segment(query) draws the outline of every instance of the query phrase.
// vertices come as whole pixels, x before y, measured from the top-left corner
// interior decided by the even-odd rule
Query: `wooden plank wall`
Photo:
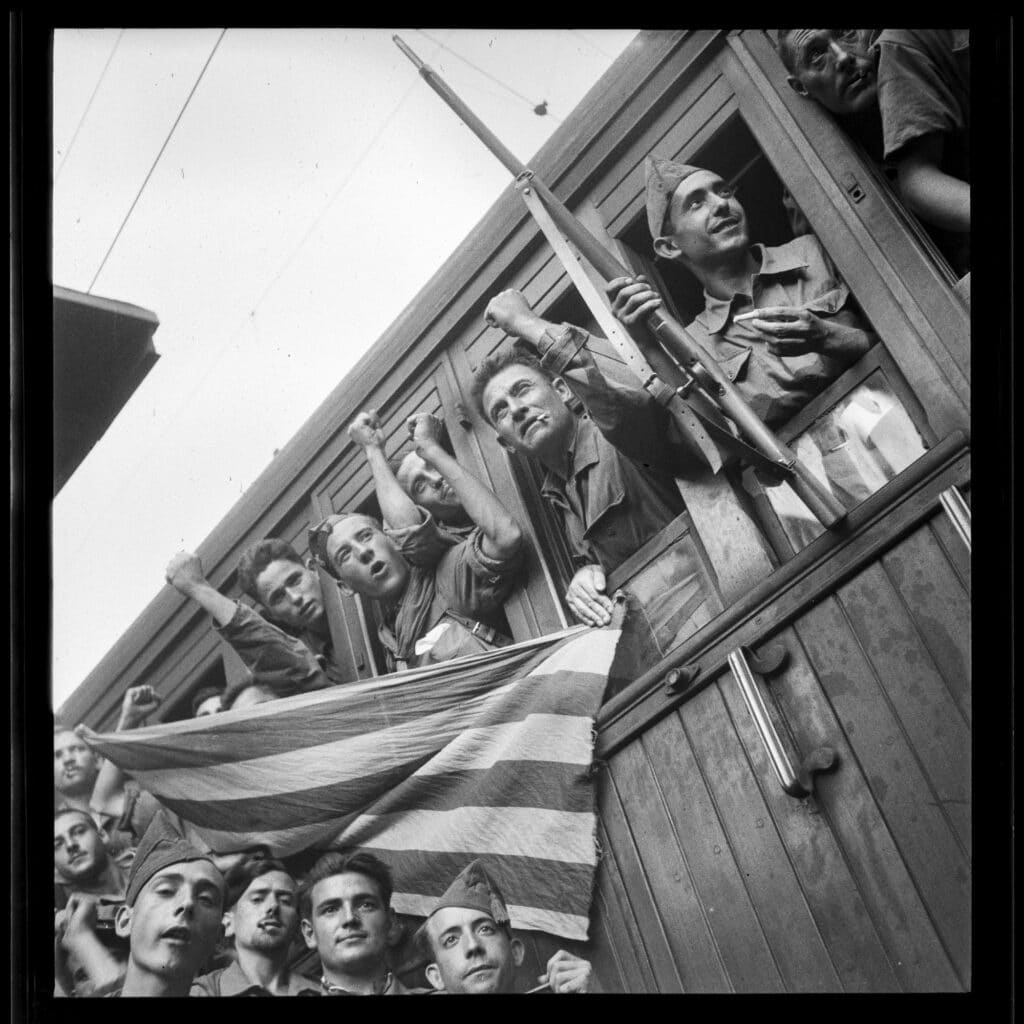
[[[604,991],[926,991],[970,988],[970,699],[969,564],[941,511],[770,640],[785,645],[789,661],[770,684],[772,715],[786,741],[803,753],[824,744],[839,752],[838,770],[818,776],[816,796],[801,802],[782,793],[732,677],[723,676],[612,756],[604,773],[600,806],[603,856],[595,900],[592,940],[587,948]]]

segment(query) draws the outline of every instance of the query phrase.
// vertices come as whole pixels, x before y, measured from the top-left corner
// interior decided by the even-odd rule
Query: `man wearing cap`
[[[512,936],[509,914],[502,894],[479,860],[474,860],[464,868],[442,896],[418,933],[421,942],[425,943],[430,961],[426,967],[426,977],[435,990],[453,994],[511,993],[515,991],[516,969],[522,964],[525,950],[521,941]],[[541,986],[557,994],[589,992],[591,981],[591,963],[560,949],[548,961],[545,972],[537,979]]]
[[[280,696],[312,691],[348,681],[335,661],[319,575],[314,568],[308,567],[290,544],[275,538],[266,538],[248,547],[238,562],[237,575],[240,589],[257,603],[255,608],[221,594],[206,578],[198,555],[182,550],[171,559],[164,573],[167,582],[210,614],[216,631],[238,654],[255,681]]]
[[[506,645],[502,608],[526,559],[522,529],[491,491],[462,468],[440,443],[441,423],[431,414],[417,414],[406,422],[419,459],[442,475],[475,527],[464,540],[439,530],[432,515],[414,502],[398,482],[384,454],[384,434],[373,411],[359,414],[349,428],[349,437],[362,448],[373,475],[378,501],[388,526],[385,531],[373,517],[357,513],[334,514],[310,531],[310,549],[323,567],[340,582],[344,590],[379,601],[382,613],[379,635],[392,668],[437,662]]]
[[[322,856],[307,876],[300,891],[300,915],[302,932],[307,947],[319,953],[322,969],[321,988],[324,995],[402,995],[425,990],[410,990],[388,969],[387,953],[400,940],[401,928],[390,905],[393,885],[389,867],[370,853],[333,851]]]
[[[227,902],[228,908],[223,917],[226,937],[233,939],[236,958],[230,965],[197,978],[192,985],[190,996],[257,996],[320,995],[319,986],[288,969],[290,946],[299,929],[296,883],[283,864],[275,860],[267,859],[247,863],[231,877]]]
[[[221,933],[226,883],[212,859],[184,839],[171,825],[169,819],[162,812],[155,816],[140,844],[128,878],[125,903],[119,908],[115,921],[116,935],[129,940],[129,955],[123,986],[105,994],[125,996],[187,996],[193,979],[210,956]]]
[[[687,329],[716,359],[755,413],[772,428],[784,423],[866,351],[876,338],[857,311],[851,295],[816,237],[807,234],[775,248],[750,243],[746,216],[733,188],[714,171],[648,156],[647,165],[647,216],[656,254],[686,266],[703,286],[705,307]],[[661,298],[642,277],[618,278],[607,284],[615,315],[630,326],[661,305]],[[736,320],[749,312],[756,316]]]

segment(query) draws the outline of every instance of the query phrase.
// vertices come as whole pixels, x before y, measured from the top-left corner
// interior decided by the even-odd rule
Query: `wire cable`
[[[436,40],[428,33],[420,29],[413,29],[442,49],[446,51],[485,77],[494,82],[519,99],[527,103],[535,112],[542,116],[548,116],[557,123],[561,125],[562,121],[548,110],[546,100],[538,103],[522,94],[506,83],[477,65],[470,60],[444,44]]]
[[[125,32],[125,29],[121,29],[117,37],[90,97],[61,160],[54,177],[55,185],[69,156],[84,122],[87,116]]]
[[[120,226],[88,288],[86,294],[90,293],[134,210],[168,144],[183,116],[227,30],[225,27],[220,33],[215,43],[174,122]]]

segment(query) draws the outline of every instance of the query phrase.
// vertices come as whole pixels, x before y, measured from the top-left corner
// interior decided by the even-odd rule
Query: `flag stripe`
[[[344,818],[361,811],[374,793],[387,790],[380,810],[391,814],[418,807],[445,811],[466,803],[482,806],[531,806],[554,810],[584,811],[593,806],[586,764],[566,764],[537,760],[509,760],[501,762],[500,769],[481,769],[409,775],[408,766],[399,766],[361,779],[358,788],[334,783],[290,793],[279,793],[272,800],[263,797],[211,800],[162,797],[162,802],[176,814],[198,826],[228,830],[275,831],[300,821],[311,824]]]
[[[587,942],[589,922],[586,915],[574,915],[533,907],[525,907],[515,904],[507,904],[512,928],[516,931],[534,930],[563,937],[573,941]],[[392,906],[397,913],[425,917],[429,914],[435,900],[431,897],[395,892],[392,897]]]
[[[450,759],[443,757],[438,770],[444,772],[449,761],[457,769],[463,754],[467,765],[486,763],[486,744],[492,744],[495,759],[539,760],[588,764],[591,758],[591,719],[559,715],[526,715],[522,720],[458,731],[449,736],[449,728],[429,722],[414,732],[408,727],[403,734],[390,729],[349,740],[260,759],[191,770],[179,768],[134,773],[139,785],[167,799],[205,801],[268,798],[306,790],[313,769],[319,790],[344,784],[352,787],[351,807],[362,806],[379,779],[387,779],[413,765],[421,771],[431,769],[423,761],[444,743],[458,747]],[[366,765],[379,770],[368,774]]]
[[[185,733],[154,737],[145,729],[102,736],[85,731],[90,744],[135,776],[164,769],[169,779],[183,769],[212,767],[223,764],[242,764],[248,771],[271,758],[295,756],[308,767],[317,750],[325,748],[324,756],[346,756],[342,744],[377,744],[379,750],[404,738],[431,740],[434,750],[470,725],[481,725],[496,716],[509,721],[529,712],[591,715],[594,710],[592,692],[603,675],[581,669],[531,675],[511,683],[504,679],[493,680],[489,692],[468,695],[460,688],[436,690],[423,702],[418,694],[390,693],[387,704],[376,702],[362,714],[348,704],[340,687],[316,692],[334,699],[325,705],[291,710],[282,706],[309,695],[268,702],[243,711],[280,707],[280,714],[267,721],[248,720],[248,732],[238,734],[237,724],[226,727],[216,720],[208,725],[203,736],[191,735],[184,746]],[[309,728],[312,713],[317,727]],[[232,712],[207,717],[219,719]]]

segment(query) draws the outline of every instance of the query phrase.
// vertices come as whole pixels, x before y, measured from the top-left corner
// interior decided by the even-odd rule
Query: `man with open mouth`
[[[386,528],[375,517],[359,512],[334,513],[309,531],[310,549],[317,561],[340,583],[343,591],[377,601],[380,609],[378,633],[392,669],[439,662],[508,644],[503,607],[525,561],[525,540],[520,526],[489,489],[465,470],[441,445],[442,425],[434,415],[422,413],[408,418],[407,428],[418,458],[442,479],[473,526],[466,537],[440,529],[432,513],[414,501],[399,482],[385,454],[385,435],[376,414],[371,409],[359,414],[349,428],[349,437],[362,448],[373,477],[377,498]]]
[[[509,913],[502,893],[479,860],[474,860],[463,869],[441,897],[417,934],[417,939],[427,954],[426,977],[435,990],[451,994],[502,994],[515,992],[517,988],[517,970],[523,962],[525,950],[522,942],[512,934]],[[533,987],[557,994],[584,993],[589,991],[591,982],[591,963],[560,949],[548,961],[544,972]]]
[[[297,884],[283,864],[272,859],[248,862],[230,877],[228,908],[223,917],[226,937],[233,940],[236,959],[232,964],[197,978],[190,991],[191,996],[279,996],[320,994],[316,984],[288,969],[290,947],[299,930]]]

